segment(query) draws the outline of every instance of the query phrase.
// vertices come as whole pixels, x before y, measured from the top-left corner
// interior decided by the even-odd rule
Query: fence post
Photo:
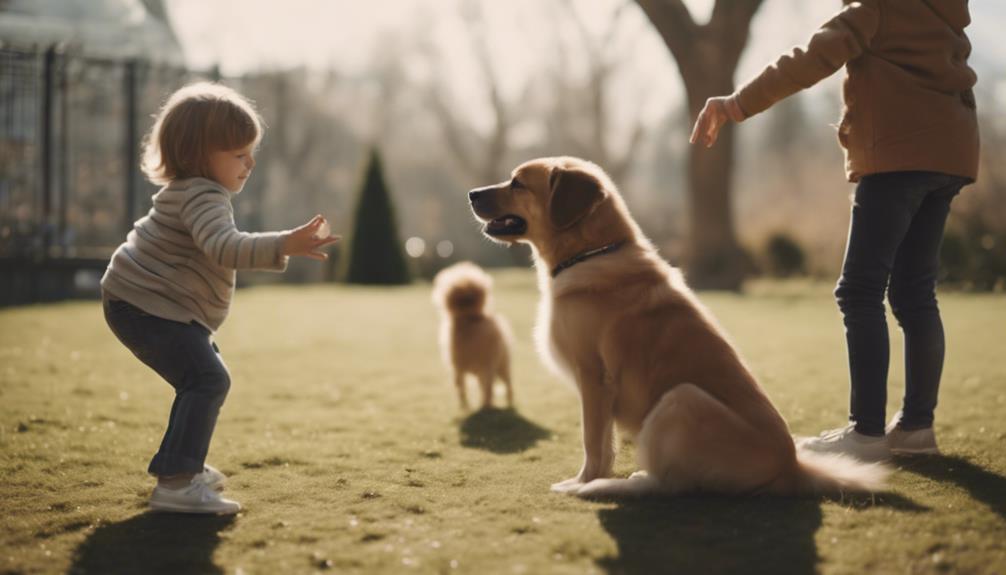
[[[124,63],[125,113],[125,161],[124,165],[125,183],[125,217],[124,228],[126,232],[130,231],[135,218],[135,209],[137,192],[136,177],[136,167],[138,155],[137,122],[137,95],[136,80],[138,63],[135,59]]]
[[[69,244],[68,221],[71,182],[70,141],[70,95],[69,58],[63,50],[59,71],[60,118],[59,129],[58,152],[59,164],[57,186],[59,201],[58,207],[59,211],[57,231],[61,248],[64,255],[72,251],[74,247]]]
[[[47,48],[43,57],[42,106],[40,133],[41,139],[41,213],[38,219],[41,233],[41,240],[40,253],[33,254],[32,259],[36,261],[43,260],[47,258],[52,241],[52,196],[55,191],[53,183],[54,150],[55,146],[54,139],[53,120],[55,100],[55,71],[56,45]]]

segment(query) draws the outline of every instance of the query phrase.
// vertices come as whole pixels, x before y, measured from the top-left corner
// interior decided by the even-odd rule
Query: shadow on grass
[[[224,573],[223,569],[214,564],[212,557],[215,549],[221,540],[220,532],[232,526],[234,516],[206,516],[145,512],[120,522],[101,525],[76,549],[69,574],[171,574],[184,573],[213,574]]]
[[[598,559],[598,566],[613,574],[690,573],[816,573],[819,558],[814,537],[822,522],[822,499],[813,498],[755,497],[731,497],[708,495],[691,496],[655,498],[626,501],[598,512],[601,523],[617,543],[619,554]],[[906,512],[924,512],[930,509],[898,495],[886,493],[874,497],[862,496],[828,499],[854,509],[882,506]]]
[[[962,457],[938,455],[934,456],[907,458],[899,458],[898,462],[903,470],[941,482],[954,483],[969,493],[972,498],[986,505],[1006,521],[1006,478],[994,472],[988,470]]]
[[[494,453],[507,454],[521,452],[533,446],[539,441],[552,436],[550,431],[525,418],[513,409],[504,409],[486,408],[475,412],[465,418],[460,425],[461,442],[463,446],[488,450]]]
[[[822,523],[821,502],[813,499],[755,498],[736,498],[709,496],[686,497],[641,499],[598,511],[600,522],[618,544],[618,556],[599,559],[598,565],[610,573],[625,574],[671,573],[814,573],[819,558],[813,536]]]
[[[906,513],[919,513],[932,511],[932,508],[918,503],[893,492],[886,492],[873,495],[867,494],[847,494],[827,495],[823,496],[824,499],[850,509],[856,510],[877,507],[883,507]]]

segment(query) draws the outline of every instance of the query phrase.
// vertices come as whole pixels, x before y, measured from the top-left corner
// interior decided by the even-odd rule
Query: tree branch
[[[432,85],[428,94],[428,101],[439,119],[447,144],[461,168],[473,181],[477,181],[481,175],[480,170],[475,166],[475,161],[472,157],[471,146],[467,144],[466,140],[462,133],[462,128],[437,85]]]
[[[735,69],[748,40],[751,22],[764,0],[716,0],[710,21],[707,26],[714,37],[715,41],[726,47],[724,51],[724,64],[730,68]]]
[[[699,28],[682,0],[635,0],[660,34],[666,45],[680,67],[692,59],[692,50]],[[726,0],[730,2],[735,0]]]

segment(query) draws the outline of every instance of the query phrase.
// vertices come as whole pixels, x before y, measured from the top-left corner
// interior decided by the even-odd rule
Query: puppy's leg
[[[606,477],[611,474],[614,459],[613,422],[612,414],[613,402],[613,394],[601,382],[601,378],[594,378],[588,383],[580,382],[582,410],[583,440],[585,459],[582,467],[577,476],[552,485],[552,491],[566,493],[575,493],[586,483],[598,478]]]
[[[465,411],[469,411],[469,406],[467,398],[466,389],[465,373],[460,370],[455,370],[454,373],[455,386],[457,391],[461,409]]]
[[[512,408],[514,404],[513,397],[513,392],[510,375],[510,368],[508,360],[504,360],[501,364],[498,373],[498,377],[504,382],[506,389],[508,407]]]
[[[478,374],[478,378],[482,396],[482,400],[481,409],[487,409],[492,407],[492,399],[494,374],[490,371],[484,371]]]
[[[786,459],[786,452],[777,448],[763,431],[750,424],[725,404],[696,385],[683,383],[665,393],[646,417],[639,435],[637,458],[640,465],[659,485],[661,491],[677,493],[699,489],[724,493],[739,493],[753,491],[765,485],[780,473]],[[593,496],[605,496],[604,490],[593,490]],[[617,494],[617,486],[611,486],[613,494]]]

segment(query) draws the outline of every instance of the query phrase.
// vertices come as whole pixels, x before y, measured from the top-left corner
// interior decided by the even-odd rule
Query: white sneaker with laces
[[[203,483],[192,482],[188,486],[178,489],[170,489],[159,485],[155,487],[149,501],[152,510],[186,513],[215,514],[234,514],[241,510],[241,505],[236,501],[225,499],[217,492]]]
[[[898,411],[888,424],[885,431],[889,447],[893,454],[906,455],[941,454],[935,438],[934,431],[932,427],[915,430],[906,430],[899,428],[902,412]]]
[[[888,447],[887,440],[885,436],[877,437],[867,436],[856,431],[853,423],[845,427],[823,432],[817,437],[797,439],[796,444],[798,448],[819,453],[826,453],[848,455],[867,462],[883,461],[889,458],[891,453]]]
[[[205,463],[203,471],[192,478],[192,483],[202,483],[212,489],[219,491],[223,489],[226,476],[219,470]]]

